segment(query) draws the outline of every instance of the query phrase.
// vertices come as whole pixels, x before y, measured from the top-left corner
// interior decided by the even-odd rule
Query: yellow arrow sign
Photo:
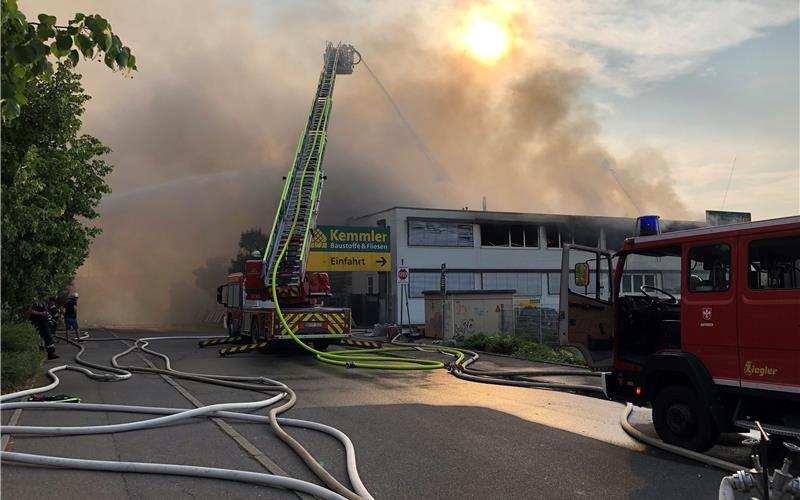
[[[309,253],[306,270],[313,272],[352,271],[391,271],[391,254],[380,252],[321,252],[318,251]]]

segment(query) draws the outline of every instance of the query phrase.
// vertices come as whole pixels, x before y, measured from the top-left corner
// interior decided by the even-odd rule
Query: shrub
[[[488,336],[482,333],[478,333],[467,338],[461,343],[461,347],[471,350],[485,351],[488,338]]]
[[[23,387],[34,377],[41,363],[42,355],[39,346],[39,337],[34,327],[29,322],[11,322],[3,321],[2,328],[2,336],[0,336],[0,354],[2,366],[1,374],[2,380],[2,392],[7,393]]]
[[[554,348],[532,341],[506,335],[488,335],[481,333],[469,337],[459,343],[459,347],[472,350],[483,351],[491,353],[511,355],[518,358],[534,361],[545,361],[586,366],[584,359],[578,352],[572,349],[558,347]]]
[[[501,354],[511,354],[516,350],[521,347],[521,343],[522,341],[513,337],[504,335],[494,335],[487,338],[486,351]]]

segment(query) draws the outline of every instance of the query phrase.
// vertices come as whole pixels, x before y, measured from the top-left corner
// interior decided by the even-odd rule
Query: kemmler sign
[[[319,226],[318,226],[313,233],[310,251],[307,266],[307,271],[327,272],[336,271],[391,271],[392,266],[391,261],[389,229],[384,227]]]

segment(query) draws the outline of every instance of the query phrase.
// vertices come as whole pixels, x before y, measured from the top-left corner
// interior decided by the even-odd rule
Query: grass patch
[[[1,384],[3,393],[11,392],[25,387],[36,374],[42,360],[42,356],[39,346],[39,336],[34,327],[29,322],[9,322],[3,321],[0,342]]]
[[[467,349],[507,355],[526,360],[563,363],[586,366],[586,362],[577,351],[567,348],[554,348],[532,341],[506,335],[488,335],[480,333],[471,336],[458,343],[458,347]]]

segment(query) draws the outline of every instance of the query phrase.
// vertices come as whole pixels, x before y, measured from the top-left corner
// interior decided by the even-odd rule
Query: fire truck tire
[[[261,327],[261,323],[257,317],[254,317],[251,322],[250,334],[252,342],[257,342],[263,339],[263,333]]]
[[[318,340],[313,342],[313,347],[319,351],[326,351],[330,345],[328,341],[322,340]]]
[[[653,404],[653,420],[655,428],[659,436],[664,442],[694,451],[703,452],[711,448],[716,442],[719,436],[711,411],[703,404],[702,400],[692,388],[685,385],[672,385],[664,388],[657,395]]]

